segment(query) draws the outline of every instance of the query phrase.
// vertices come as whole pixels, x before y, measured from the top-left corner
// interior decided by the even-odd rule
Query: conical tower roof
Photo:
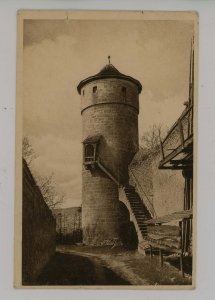
[[[109,64],[105,65],[97,75],[117,75],[121,74],[112,64]]]
[[[77,87],[79,94],[81,93],[81,88],[86,84],[95,80],[109,78],[115,78],[127,80],[137,85],[139,92],[140,93],[142,89],[142,86],[140,82],[132,77],[127,75],[125,75],[118,71],[117,68],[110,63],[106,65],[100,70],[100,72],[95,75],[89,77],[81,81]]]

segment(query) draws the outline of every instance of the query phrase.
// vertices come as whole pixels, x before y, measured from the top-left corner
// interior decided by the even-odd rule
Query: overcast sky
[[[57,190],[66,194],[65,207],[81,205],[81,165],[82,155],[81,130],[80,97],[77,92],[77,85],[83,79],[99,72],[107,62],[107,56],[111,55],[111,63],[121,72],[139,80],[143,86],[140,98],[139,131],[140,136],[154,124],[160,124],[164,126],[171,126],[184,108],[183,103],[188,100],[188,87],[190,46],[193,29],[192,23],[185,21],[96,21],[60,20],[56,21],[50,20],[27,20],[24,25],[24,134],[28,136],[35,151],[38,156],[32,165],[35,170],[42,175],[48,175],[54,172]]]

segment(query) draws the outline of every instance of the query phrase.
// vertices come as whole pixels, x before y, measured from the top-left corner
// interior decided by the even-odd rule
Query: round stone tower
[[[83,170],[82,193],[82,214],[83,242],[88,245],[110,245],[120,241],[120,217],[118,187],[120,185],[125,185],[128,181],[128,166],[134,155],[138,150],[138,127],[139,97],[142,87],[139,81],[129,76],[122,74],[109,62],[98,74],[96,74],[81,81],[77,87],[78,91],[81,96],[81,111],[83,123]]]

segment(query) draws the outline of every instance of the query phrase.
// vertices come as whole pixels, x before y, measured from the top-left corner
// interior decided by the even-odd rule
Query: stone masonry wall
[[[137,86],[129,81],[111,78],[105,78],[88,83],[81,89],[82,115],[83,133],[82,137],[84,141],[88,136],[101,135],[101,138],[98,151],[98,155],[101,163],[119,182],[126,183],[128,179],[128,166],[137,150],[138,150],[138,130],[139,92]],[[91,171],[83,169],[82,209],[82,213],[83,235],[84,243],[97,245],[108,244],[115,244],[114,240],[120,240],[119,199],[117,185],[100,170],[98,169]]]
[[[135,159],[137,160],[135,164],[131,163],[131,170],[135,175],[142,188],[150,200],[153,205],[155,212],[157,216],[161,216],[175,212],[183,210],[184,200],[184,179],[181,170],[161,170],[157,168],[161,159],[161,155],[160,151],[155,152],[157,153],[152,153],[143,159],[138,158],[138,153]],[[135,184],[133,180],[130,174],[131,180],[131,184]]]
[[[138,123],[137,112],[131,107],[118,104],[105,105],[93,106],[84,111],[82,115],[83,119],[83,131],[84,139],[90,135],[97,134],[103,135],[99,147],[99,156],[101,161],[120,182],[126,181],[128,172],[127,168],[134,155],[138,149]]]
[[[33,284],[35,280],[44,266],[48,263],[50,259],[55,252],[55,234],[56,236],[55,228],[56,224],[51,212],[51,211],[46,204],[38,187],[25,161],[23,161],[23,194],[22,217],[22,279],[23,285]]]
[[[133,107],[139,112],[139,94],[138,87],[134,84],[126,80],[113,78],[107,78],[105,79],[95,80],[87,84],[82,88],[81,93],[81,107],[82,111],[91,105],[95,105],[101,103],[124,103]],[[126,88],[126,97],[122,91],[122,87]],[[97,89],[95,93],[93,93],[93,87],[96,87]]]
[[[82,219],[83,239],[83,243],[89,245],[112,245],[120,240],[119,210],[119,203],[118,188],[116,184],[110,179],[100,170],[91,171],[83,169],[83,175],[82,200],[83,198],[82,207]]]

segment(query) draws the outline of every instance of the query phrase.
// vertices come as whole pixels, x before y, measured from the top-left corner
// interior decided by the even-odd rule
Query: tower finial
[[[108,59],[110,65],[110,58],[112,57],[108,56]]]

